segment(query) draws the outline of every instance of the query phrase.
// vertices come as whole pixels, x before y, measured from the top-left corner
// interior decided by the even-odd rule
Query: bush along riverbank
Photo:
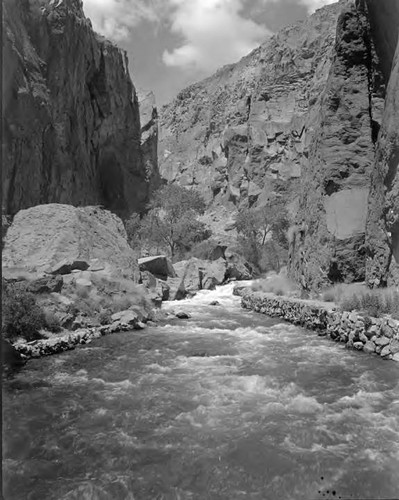
[[[317,331],[320,336],[325,336],[335,341],[345,343],[346,347],[355,349],[370,354],[379,355],[382,359],[399,361],[399,321],[389,317],[375,318],[368,316],[363,316],[354,312],[340,311],[330,304],[316,301],[277,296],[271,293],[256,292],[243,288],[236,288],[234,293],[242,297],[241,304],[243,308],[264,314],[273,317],[279,317],[289,322]]]

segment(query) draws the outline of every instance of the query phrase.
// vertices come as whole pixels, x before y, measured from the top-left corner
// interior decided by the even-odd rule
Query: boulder
[[[201,260],[195,258],[191,258],[191,259],[175,263],[174,267],[177,275],[184,283],[185,290],[189,293],[195,292],[201,289],[200,269],[203,265]]]
[[[187,291],[186,291],[184,282],[181,278],[177,277],[175,278],[169,278],[167,282],[167,284],[169,288],[167,292],[164,293],[169,297],[165,300],[169,300],[171,301],[184,299],[187,295]]]
[[[225,280],[227,266],[226,261],[222,258],[213,261],[209,261],[205,262],[203,269],[200,270],[200,274],[201,288],[206,289],[213,290],[217,285],[221,285]]]
[[[183,311],[179,311],[174,315],[178,318],[181,319],[187,319],[191,318],[191,315]]]
[[[45,277],[34,280],[30,282],[27,288],[30,292],[37,294],[44,293],[58,293],[61,291],[63,284],[63,280],[62,276],[45,276]]]
[[[145,327],[144,323],[140,319],[140,317],[138,313],[130,309],[115,313],[110,317],[113,321],[112,326],[117,327],[127,326],[136,329],[144,329]]]
[[[148,271],[156,277],[165,280],[169,277],[176,278],[176,274],[173,265],[165,255],[159,255],[157,256],[146,257],[138,259],[139,268],[141,272]]]
[[[68,205],[53,204],[35,206],[17,213],[7,234],[3,251],[3,268],[20,267],[26,269],[31,272],[61,274],[75,270],[87,269],[92,262],[105,264],[116,275],[138,280],[138,271],[135,254],[127,242],[127,236],[121,219],[111,212],[95,207],[75,207]]]
[[[230,250],[226,250],[226,255],[227,266],[226,273],[226,280],[230,280],[234,279],[239,280],[248,280],[252,279],[253,275],[252,269],[249,263],[240,255]]]
[[[178,276],[184,283],[185,290],[189,293],[194,293],[202,289],[214,289],[216,285],[220,285],[224,282],[226,269],[226,262],[221,258],[215,261],[202,260],[193,257],[188,260],[175,263],[174,267]]]
[[[142,283],[146,288],[151,289],[155,289],[157,286],[157,279],[151,272],[144,270],[145,271],[140,271],[140,283]]]
[[[369,354],[372,353],[374,353],[376,349],[374,342],[368,341],[364,344],[363,349],[363,351]]]
[[[169,299],[170,288],[168,284],[164,281],[156,278],[153,274],[148,271],[140,271],[140,281],[150,292],[150,298],[156,307],[160,307],[162,301],[165,301]]]
[[[56,263],[48,272],[54,275],[62,275],[69,274],[73,271],[86,271],[89,267],[89,263],[82,260],[75,260],[67,258],[61,261]]]

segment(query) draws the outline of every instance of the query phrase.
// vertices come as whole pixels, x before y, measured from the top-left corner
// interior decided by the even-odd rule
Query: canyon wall
[[[399,177],[398,173],[399,153],[399,45],[398,40],[399,18],[399,3],[394,0],[383,3],[372,0],[368,0],[372,23],[371,24],[384,73],[384,77],[387,88],[385,105],[379,137],[377,142],[368,208],[367,234],[366,241],[367,245],[366,274],[367,282],[372,286],[399,284]]]
[[[223,67],[213,76],[182,91],[172,103],[162,108],[160,115],[160,138],[159,151],[160,173],[167,181],[198,189],[211,206],[223,205],[233,209],[239,206],[265,203],[271,193],[278,193],[285,197],[292,212],[296,213],[299,196],[299,186],[302,169],[307,163],[309,148],[314,131],[308,124],[317,115],[320,104],[319,96],[325,86],[333,56],[336,22],[342,7],[338,5],[333,5],[328,8],[320,10],[305,21],[284,29],[236,64]]]
[[[243,206],[262,206],[272,193],[281,197],[288,207],[291,220],[289,265],[291,276],[306,289],[316,289],[334,282],[368,281],[372,287],[394,282],[398,274],[399,216],[397,165],[398,161],[398,65],[393,63],[399,25],[399,3],[394,0],[342,0],[317,11],[306,20],[282,30],[236,64],[224,67],[211,77],[182,91],[173,102],[162,109],[159,156],[161,174],[166,180],[200,190],[211,210],[223,212],[222,207],[232,212]]]
[[[122,215],[141,210],[148,200],[149,182],[143,161],[141,147],[139,107],[134,87],[130,79],[126,54],[106,39],[93,32],[90,21],[85,17],[81,0],[4,0],[3,5],[3,62],[5,70],[3,78],[3,171],[2,176],[3,208],[7,214],[14,214],[21,209],[44,203],[65,203],[75,205],[100,204]]]

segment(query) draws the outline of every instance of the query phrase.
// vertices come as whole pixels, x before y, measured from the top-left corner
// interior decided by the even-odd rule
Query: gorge
[[[215,74],[181,91],[172,102],[158,110],[153,92],[137,92],[129,72],[126,52],[93,30],[81,0],[4,0],[3,5],[3,121],[2,166],[3,251],[2,262],[3,484],[4,500],[188,500],[396,498],[399,491],[399,308],[399,207],[399,2],[395,0],[345,0],[323,7],[305,20],[282,29],[238,62],[221,68]],[[150,208],[160,187],[182,187],[201,194],[207,208],[197,219],[212,237],[196,240],[175,259],[138,245],[140,222],[156,223]],[[255,269],[237,250],[237,212],[265,207],[273,200],[288,213],[287,271],[254,281]],[[391,310],[370,314],[357,302],[349,311],[322,295],[341,286],[365,287],[373,303],[372,287],[390,302]],[[261,290],[273,279],[294,281],[295,289]],[[177,211],[177,221],[190,209]]]

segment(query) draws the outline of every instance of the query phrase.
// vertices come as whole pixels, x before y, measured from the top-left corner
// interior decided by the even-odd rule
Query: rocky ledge
[[[241,307],[273,317],[279,317],[294,324],[318,331],[320,336],[325,336],[338,342],[343,342],[347,348],[351,348],[371,354],[379,355],[382,359],[399,361],[399,321],[388,317],[380,318],[367,317],[351,312],[339,311],[330,303],[286,297],[277,296],[271,293],[259,292],[253,292],[247,289],[237,287],[234,293],[242,297]]]

